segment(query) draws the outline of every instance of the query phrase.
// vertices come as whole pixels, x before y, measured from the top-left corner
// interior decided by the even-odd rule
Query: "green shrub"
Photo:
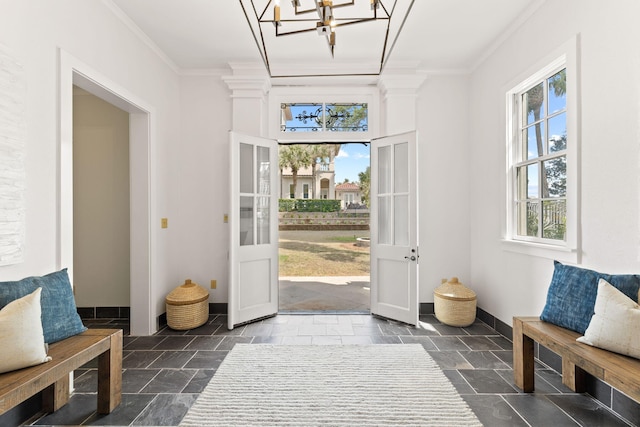
[[[294,210],[295,210],[296,200],[294,199],[279,199],[279,211],[282,212],[290,212]]]
[[[310,199],[279,199],[279,212],[289,212],[293,211],[302,212],[338,212],[340,209],[340,200]]]

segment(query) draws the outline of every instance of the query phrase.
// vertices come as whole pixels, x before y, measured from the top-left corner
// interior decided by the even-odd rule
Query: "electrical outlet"
[[[161,228],[168,228],[168,219],[166,218],[161,218]]]
[[[223,218],[223,222],[226,223],[228,223],[229,219],[228,214],[224,214]]]
[[[216,289],[217,283],[218,282],[214,279],[213,278],[210,282],[210,285],[211,289]]]

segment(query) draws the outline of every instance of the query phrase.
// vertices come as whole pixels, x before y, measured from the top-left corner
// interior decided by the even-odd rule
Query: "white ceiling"
[[[524,19],[525,19],[546,0],[415,0],[386,67],[410,64],[427,71],[469,71],[477,64]],[[227,68],[229,63],[262,63],[262,58],[239,0],[111,0],[130,20],[164,55],[177,69],[187,71]],[[355,50],[346,58],[340,58],[340,37],[347,37],[347,33],[337,31],[373,31],[366,23],[348,27],[337,28],[336,59],[332,59],[326,44],[319,35],[310,33],[278,38],[293,40],[307,48],[294,53],[289,49],[274,50],[268,53],[271,68],[287,69],[302,65],[308,67],[316,62],[323,67],[335,69],[331,74],[350,69],[348,64],[380,62],[381,46],[373,58],[363,56],[368,49]],[[291,7],[291,0],[281,0],[281,8]]]

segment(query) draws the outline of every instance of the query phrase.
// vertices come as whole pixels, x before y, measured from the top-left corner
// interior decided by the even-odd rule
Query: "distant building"
[[[293,184],[293,176],[290,168],[283,169],[281,177],[281,189],[280,187],[281,198],[288,199],[335,199],[335,172],[334,159],[332,155],[328,162],[320,162],[316,164],[314,177],[312,167],[301,168],[298,172],[297,177],[297,185],[294,195]]]
[[[346,182],[335,186],[335,198],[341,200],[341,209],[347,209],[351,205],[356,204],[361,205],[362,195],[360,187],[357,183]]]

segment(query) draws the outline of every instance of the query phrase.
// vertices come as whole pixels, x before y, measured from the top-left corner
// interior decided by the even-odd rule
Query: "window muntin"
[[[368,132],[368,103],[282,103],[280,106],[280,130],[283,132],[320,132],[324,131],[333,132]]]
[[[562,67],[545,75],[514,95],[514,129],[513,141],[515,157],[511,165],[512,175],[514,182],[512,195],[513,211],[513,239],[533,241],[562,245],[566,243],[567,212],[567,125],[566,68]]]

